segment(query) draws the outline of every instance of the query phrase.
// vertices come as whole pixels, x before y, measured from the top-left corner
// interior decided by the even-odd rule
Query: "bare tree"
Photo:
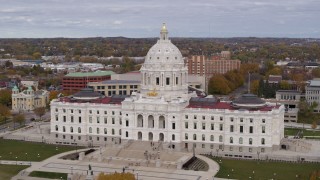
[[[40,122],[42,117],[46,112],[46,111],[45,107],[38,107],[40,108],[36,108],[33,110],[36,115],[39,116]]]

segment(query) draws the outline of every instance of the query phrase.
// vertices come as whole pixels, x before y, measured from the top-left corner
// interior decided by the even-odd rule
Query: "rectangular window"
[[[188,122],[185,122],[185,129],[188,129]]]
[[[69,110],[72,112],[70,113],[73,113],[73,109]]]
[[[100,118],[98,116],[97,118],[97,122],[99,125],[100,121]]]
[[[156,85],[160,85],[160,78],[158,77],[156,77]]]
[[[220,117],[220,121],[223,121],[223,117]]]
[[[253,126],[250,126],[249,128],[249,132],[252,133],[253,133]]]
[[[214,120],[214,116],[211,116],[211,120]]]
[[[202,119],[205,120],[205,116],[202,116]]]
[[[104,114],[107,114],[107,111],[104,111]]]
[[[92,114],[92,110],[89,110],[89,113]]]
[[[175,129],[175,123],[173,121],[172,125],[172,129]]]
[[[220,131],[223,131],[223,124],[220,124],[219,127]]]
[[[81,117],[79,117],[79,123],[81,123]]]
[[[72,115],[71,117],[71,123],[75,122],[74,121],[74,117]]]
[[[262,123],[265,123],[265,119],[262,119]]]
[[[262,126],[262,133],[265,133],[265,126]]]
[[[251,117],[250,119],[250,123],[253,123],[253,119]]]
[[[168,76],[166,79],[166,85],[170,85],[170,78]]]
[[[234,132],[234,126],[232,125],[230,125],[230,132]]]
[[[112,124],[115,124],[115,120],[116,119],[112,118]]]
[[[178,77],[176,77],[176,86],[178,83]]]
[[[194,115],[194,119],[197,119],[197,117],[198,116]]]
[[[104,117],[104,124],[107,124],[107,117]]]
[[[99,110],[98,109],[97,114],[99,114]]]
[[[204,123],[202,123],[202,130],[205,130],[206,126],[206,124]]]
[[[129,122],[130,121],[126,120],[126,127],[129,127]]]
[[[240,122],[243,122],[243,118],[240,118]]]
[[[63,122],[66,122],[66,116],[63,116]]]
[[[188,119],[188,115],[185,115],[185,119]]]
[[[211,130],[214,130],[214,125],[215,124],[211,123]]]
[[[112,111],[112,115],[115,115],[115,113],[116,112]]]
[[[197,124],[198,123],[194,122],[194,129],[197,129]]]
[[[232,118],[231,116],[230,121],[233,122],[234,120],[233,116]]]
[[[58,121],[58,115],[55,116],[56,121]]]

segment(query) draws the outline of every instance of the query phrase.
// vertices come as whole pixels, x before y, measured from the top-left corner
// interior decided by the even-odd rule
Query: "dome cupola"
[[[170,40],[168,36],[168,31],[167,27],[164,22],[160,30],[160,37],[156,44],[152,46],[145,57],[145,61],[143,65],[140,70],[142,75],[141,93],[154,96],[162,95],[167,96],[177,96],[188,92],[187,85],[187,68],[185,65],[183,57],[180,51]]]

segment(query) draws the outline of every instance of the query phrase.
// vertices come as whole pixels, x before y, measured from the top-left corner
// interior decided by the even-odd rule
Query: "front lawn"
[[[227,159],[215,158],[211,158],[220,164],[220,170],[216,176],[220,178],[241,179],[275,179],[280,180],[297,179],[304,180],[309,179],[310,174],[314,171],[320,171],[320,163],[295,163],[273,162],[262,161],[244,160]]]
[[[51,179],[61,179],[66,180],[67,178],[67,173],[60,173],[52,172],[38,171],[34,171],[30,173],[29,176],[32,177],[48,178]]]
[[[10,160],[31,161],[41,161],[50,157],[54,155],[62,153],[67,151],[76,150],[77,147],[73,146],[67,146],[55,145],[40,143],[30,142],[11,140],[0,139],[0,160]]]
[[[285,128],[285,135],[291,136],[295,136],[298,132],[299,131],[303,129],[295,128]],[[306,136],[320,136],[320,131],[306,130],[305,128],[303,131],[303,135]]]
[[[30,166],[11,165],[0,165],[0,179],[3,180],[9,180],[19,172],[24,169],[25,169]]]

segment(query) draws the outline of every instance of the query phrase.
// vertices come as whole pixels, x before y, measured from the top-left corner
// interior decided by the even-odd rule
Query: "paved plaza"
[[[178,152],[164,147],[162,142],[132,141],[128,141],[120,144],[107,144],[104,146],[96,147],[94,152],[83,157],[82,160],[64,160],[60,157],[74,153],[84,152],[84,149],[63,153],[49,158],[41,162],[31,162],[1,161],[1,164],[31,164],[31,166],[12,179],[35,179],[37,178],[27,176],[30,172],[35,171],[62,172],[71,174],[81,174],[86,175],[89,165],[93,168],[92,169],[95,176],[101,172],[107,173],[123,172],[124,167],[126,172],[130,172],[140,179],[151,179],[155,180],[168,179],[183,179],[188,180],[195,179],[212,179],[219,170],[219,165],[214,161],[198,154],[197,157],[205,161],[209,167],[208,171],[181,170],[180,166],[192,157],[192,152]],[[277,158],[285,158],[289,161],[295,161],[299,157],[308,157],[316,161],[320,161],[320,141],[304,141],[293,141],[301,144],[296,147],[303,146],[309,146],[305,152],[299,152],[284,150],[279,150],[275,151],[270,154],[261,154],[260,157],[262,160],[265,156]],[[9,134],[1,134],[6,138],[51,143],[48,123],[34,124],[32,126],[12,132]]]

